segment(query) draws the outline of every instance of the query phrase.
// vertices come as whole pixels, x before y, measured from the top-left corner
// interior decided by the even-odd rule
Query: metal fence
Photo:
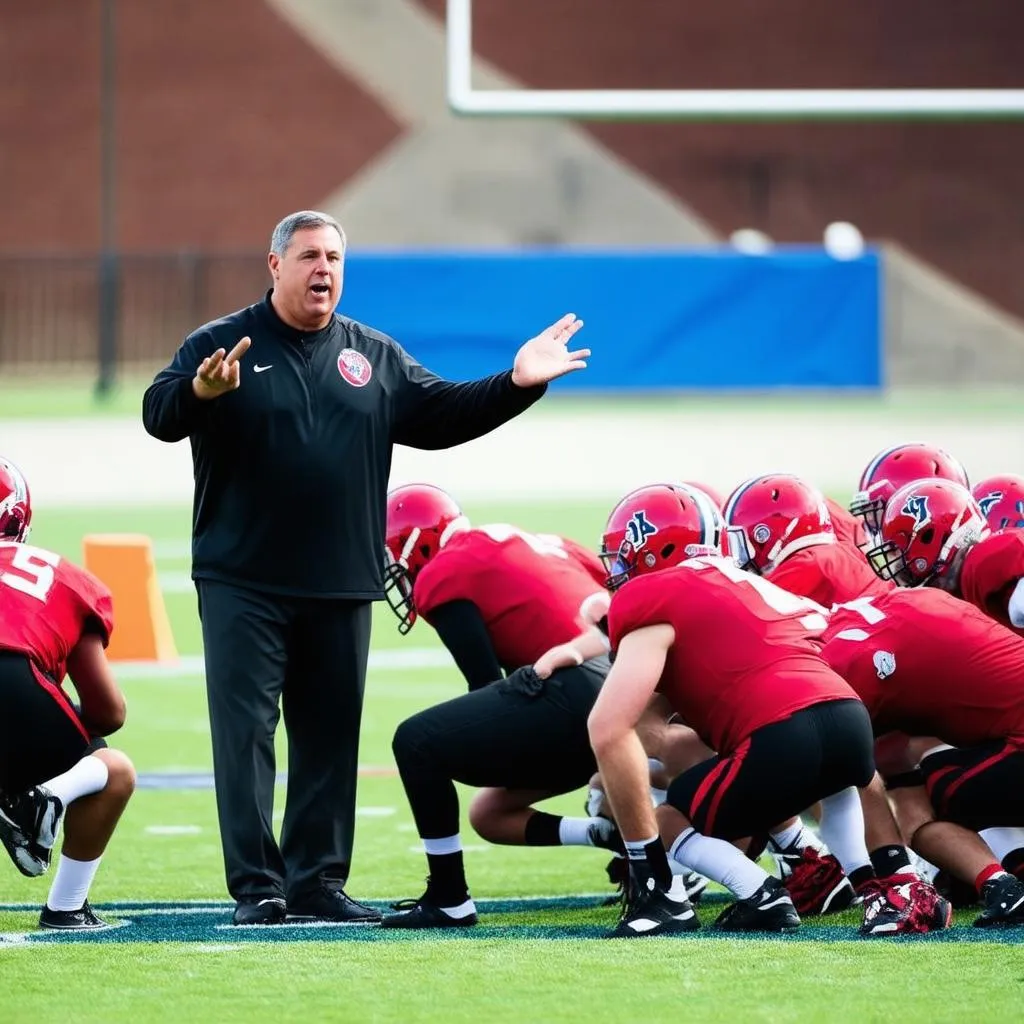
[[[103,303],[104,269],[100,256],[0,256],[0,374],[32,370],[91,369],[101,377],[116,367],[147,366],[166,363],[184,337],[201,324],[258,300],[270,285],[264,252],[221,254],[117,255],[107,266],[113,302]]]

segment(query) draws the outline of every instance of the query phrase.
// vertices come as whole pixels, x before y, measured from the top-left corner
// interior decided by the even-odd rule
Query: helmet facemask
[[[398,630],[401,635],[406,635],[415,623],[417,617],[413,601],[413,580],[408,568],[395,560],[389,548],[387,550],[387,559],[384,569],[384,592],[389,605],[399,620]]]

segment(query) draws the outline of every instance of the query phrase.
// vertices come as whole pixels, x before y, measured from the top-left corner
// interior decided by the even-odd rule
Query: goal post
[[[520,116],[583,119],[656,119],[684,121],[771,120],[917,120],[921,119],[980,120],[1024,119],[1024,89],[716,89],[712,90],[618,89],[537,90],[533,89],[475,89],[472,80],[472,0],[447,0],[446,36],[447,96],[450,108],[457,114],[469,116]]]

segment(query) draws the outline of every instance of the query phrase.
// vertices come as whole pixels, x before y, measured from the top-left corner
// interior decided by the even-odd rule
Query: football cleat
[[[823,915],[839,912],[851,906],[856,899],[853,887],[836,858],[829,854],[822,855],[812,847],[807,847],[801,851],[783,852],[773,854],[778,864],[782,882],[787,890],[797,911],[800,916]]]
[[[1024,884],[1012,875],[1004,874],[990,879],[983,884],[981,895],[985,910],[973,922],[974,927],[986,928],[1001,927],[1024,927]]]
[[[29,877],[38,877],[48,870],[54,845],[64,811],[62,801],[43,786],[38,786],[14,797],[0,796],[0,841],[21,873]]]
[[[401,901],[393,905],[394,909],[402,912],[384,917],[380,927],[396,929],[412,929],[465,928],[474,926],[479,922],[475,909],[461,917],[454,917],[443,909],[426,893],[418,899]]]
[[[54,910],[46,906],[42,909],[39,920],[39,927],[48,929],[70,931],[93,931],[111,927],[108,923],[96,915],[87,900],[78,910],[64,911]]]
[[[932,885],[923,881],[914,874],[902,873],[879,879],[872,879],[860,888],[859,893],[863,898],[864,918],[859,930],[863,936],[876,936],[918,934],[945,929],[951,925],[953,912],[951,903],[939,894]]]
[[[614,928],[606,934],[605,938],[630,938],[654,937],[698,931],[700,925],[694,909],[685,895],[680,896],[657,888],[650,879],[651,888],[642,888],[634,883],[630,885],[619,920]]]
[[[714,928],[720,931],[740,932],[793,933],[799,928],[801,921],[790,896],[780,880],[770,876],[754,895],[745,899],[740,899],[726,907],[715,921]]]

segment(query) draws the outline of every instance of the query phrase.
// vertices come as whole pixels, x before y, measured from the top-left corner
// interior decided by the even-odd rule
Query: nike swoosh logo
[[[255,364],[253,368],[255,373],[260,373],[271,368],[273,364],[263,365]]]

